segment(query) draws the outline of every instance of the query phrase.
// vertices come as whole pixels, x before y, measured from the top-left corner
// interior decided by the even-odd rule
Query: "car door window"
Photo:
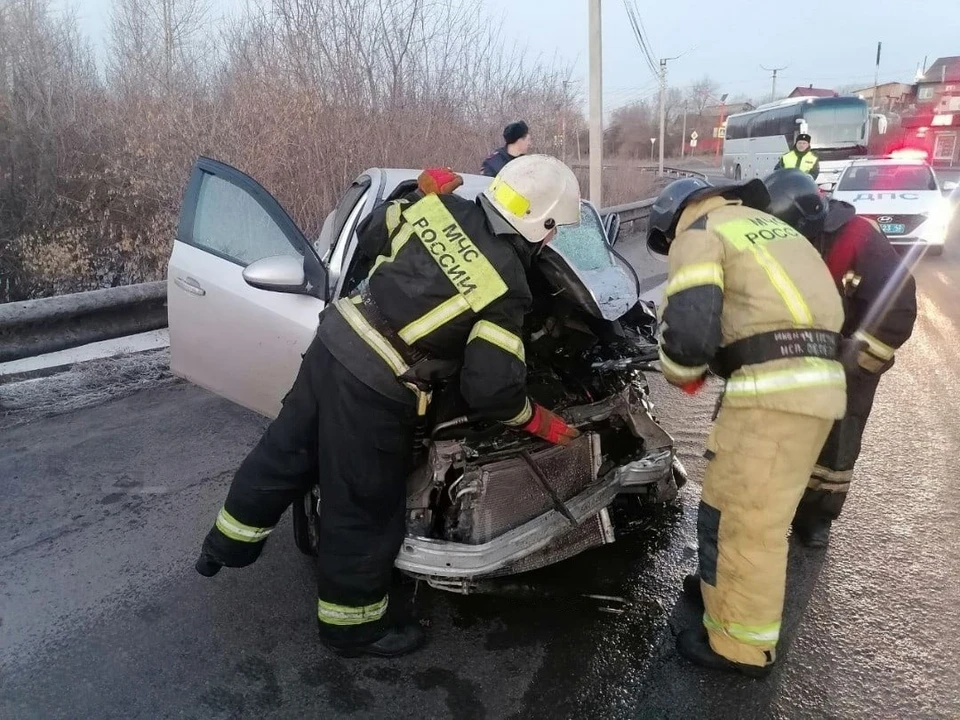
[[[303,256],[303,248],[289,239],[284,231],[256,198],[247,191],[230,181],[209,173],[204,173],[199,188],[192,230],[192,242],[199,247],[244,266],[266,257],[281,255]]]

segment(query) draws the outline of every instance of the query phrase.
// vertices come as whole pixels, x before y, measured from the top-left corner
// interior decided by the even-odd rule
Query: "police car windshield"
[[[935,178],[928,167],[921,165],[905,165],[885,164],[856,166],[849,168],[840,181],[837,190],[842,191],[933,191],[937,190]]]

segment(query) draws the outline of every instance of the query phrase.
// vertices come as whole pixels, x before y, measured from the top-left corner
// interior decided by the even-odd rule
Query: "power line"
[[[641,50],[641,54],[654,77],[658,74],[656,67],[655,56],[652,52],[650,43],[649,42],[640,17],[635,5],[631,5],[630,0],[623,0],[628,19],[635,38]]]
[[[776,100],[776,88],[777,76],[780,71],[787,69],[788,66],[777,68],[767,68],[761,65],[761,68],[766,71],[772,73],[772,81],[771,102]]]

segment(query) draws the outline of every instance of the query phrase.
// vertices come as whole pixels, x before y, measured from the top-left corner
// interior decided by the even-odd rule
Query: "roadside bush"
[[[206,0],[114,0],[108,61],[98,64],[88,41],[78,34],[76,18],[56,13],[50,0],[0,0],[0,302],[161,279],[175,232],[181,195],[194,159],[202,153],[229,163],[257,178],[282,203],[309,236],[316,233],[344,187],[366,167],[440,164],[475,173],[507,122],[521,117],[530,124],[538,151],[554,152],[565,114],[569,127],[580,125],[566,81],[570,69],[505,49],[497,22],[467,0],[252,0],[244,12],[220,23],[211,17]]]

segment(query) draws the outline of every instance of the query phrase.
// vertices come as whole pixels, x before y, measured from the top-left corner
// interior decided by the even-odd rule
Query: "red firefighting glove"
[[[567,424],[560,416],[535,403],[531,420],[525,425],[521,429],[554,444],[565,445],[580,436],[580,432],[575,428]]]
[[[680,389],[684,392],[690,395],[695,395],[701,390],[705,383],[705,377],[702,377],[696,380],[691,381],[680,386]]]
[[[462,177],[448,168],[427,168],[418,177],[418,189],[425,194],[446,194],[451,193],[463,184]]]

